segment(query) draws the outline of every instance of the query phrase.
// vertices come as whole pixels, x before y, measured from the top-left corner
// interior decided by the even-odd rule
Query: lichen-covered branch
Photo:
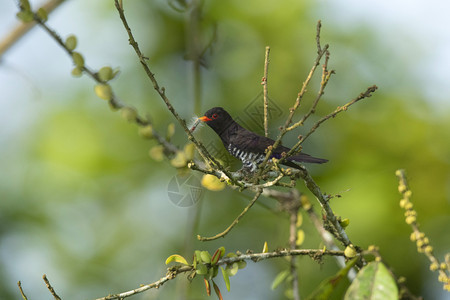
[[[256,262],[268,259],[293,256],[308,256],[316,260],[320,260],[323,256],[345,256],[343,251],[308,249],[286,249],[277,251],[265,253],[250,253],[244,254],[234,257],[226,257],[219,260],[216,265],[221,265],[232,264],[237,262],[250,260]],[[95,299],[97,300],[106,300],[121,299],[138,294],[153,288],[158,288],[165,283],[177,277],[177,275],[194,270],[193,266],[176,266],[168,269],[167,275],[152,283],[147,284],[135,289],[117,294],[113,294],[100,298]]]

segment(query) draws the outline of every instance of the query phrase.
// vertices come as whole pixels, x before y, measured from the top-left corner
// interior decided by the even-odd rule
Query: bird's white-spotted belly
[[[257,168],[258,164],[262,163],[265,157],[264,155],[258,153],[248,152],[240,149],[230,144],[228,146],[228,150],[230,154],[242,161],[244,167],[250,169],[253,173]]]

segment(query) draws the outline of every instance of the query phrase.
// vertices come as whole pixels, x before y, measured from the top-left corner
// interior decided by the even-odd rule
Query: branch
[[[38,23],[34,22],[25,23],[21,22],[0,42],[0,58],[16,43],[27,33]],[[41,6],[48,14],[49,14],[61,4],[66,0],[50,0]]]
[[[44,273],[43,278],[43,279],[48,289],[54,298],[56,300],[60,300],[62,299],[58,296],[48,280],[46,275]]]
[[[121,299],[132,296],[153,288],[158,288],[168,281],[174,279],[178,275],[192,270],[193,268],[190,266],[183,266],[178,268],[177,267],[169,268],[167,274],[167,275],[152,283],[146,285],[142,285],[141,287],[128,291],[122,293],[111,295],[106,296],[101,298],[97,298],[96,300],[102,300]]]
[[[353,99],[349,102],[344,105],[337,108],[336,110],[322,118],[317,122],[316,122],[307,134],[302,138],[300,140],[292,149],[294,149],[308,138],[321,124],[331,118],[333,118],[338,114],[344,111],[347,111],[348,108],[359,101],[372,96],[372,94],[379,88],[375,85],[368,87],[365,92],[361,93],[355,98]]]
[[[412,227],[411,241],[416,242],[418,253],[424,253],[430,262],[430,271],[438,271],[439,275],[438,280],[444,284],[444,289],[450,292],[450,266],[445,263],[440,263],[439,261],[433,253],[433,247],[430,245],[429,238],[421,231],[417,222],[417,212],[413,208],[413,204],[411,200],[412,191],[409,189],[408,184],[404,170],[397,170],[395,173],[399,180],[398,190],[402,194],[402,198],[400,201],[400,205],[405,211],[405,221]]]
[[[234,257],[226,257],[219,260],[216,265],[232,264],[236,262],[251,260],[255,262],[268,259],[275,258],[293,256],[298,256],[302,255],[311,257],[312,259],[319,260],[324,256],[344,256],[344,251],[323,250],[313,249],[296,249],[292,250],[287,249],[266,253],[252,253],[244,254]],[[154,282],[129,291],[100,298],[95,299],[98,300],[105,300],[122,299],[145,291],[154,288],[158,288],[169,280],[175,279],[177,275],[194,270],[193,266],[176,266],[168,269],[167,275]]]
[[[338,218],[334,214],[328,202],[328,196],[324,195],[321,191],[319,186],[315,182],[309,174],[305,167],[300,168],[300,176],[304,181],[307,187],[314,195],[319,202],[321,206],[325,213],[326,219],[331,224],[333,225],[334,229],[331,233],[340,241],[346,246],[350,245],[351,243],[345,231],[340,224]]]
[[[22,297],[24,300],[28,300],[28,299],[24,292],[22,288],[21,281],[17,281],[19,282],[17,283]]]
[[[231,230],[240,220],[248,211],[254,204],[260,196],[261,195],[263,190],[259,189],[252,200],[244,209],[237,218],[233,221],[229,227],[222,232],[214,236],[210,237],[201,237],[199,234],[197,237],[198,240],[203,241],[209,241],[217,239],[221,237],[224,237],[227,233],[231,231]]]
[[[115,0],[115,5],[129,38],[129,42],[135,51],[143,68],[151,82],[154,88],[169,110],[179,123],[187,134],[188,138],[196,147],[202,157],[205,161],[210,163],[224,174],[225,174],[227,180],[234,181],[230,173],[222,167],[220,163],[216,159],[210,155],[204,146],[198,141],[194,137],[189,128],[187,128],[185,120],[181,118],[175,109],[166,95],[164,87],[160,87],[154,75],[151,71],[149,66],[147,63],[148,58],[144,56],[139,47],[134,37],[126,19],[123,8],[120,4],[118,0]],[[238,183],[233,181],[237,185],[241,185]]]
[[[266,165],[274,149],[278,147],[281,143],[281,141],[284,136],[288,131],[288,128],[297,109],[300,105],[303,97],[307,90],[307,86],[308,86],[323,56],[328,50],[328,44],[322,49],[320,45],[320,34],[321,22],[318,20],[316,37],[317,49],[317,56],[309,73],[306,79],[303,83],[302,87],[296,98],[294,105],[290,110],[290,112],[286,121],[273,145],[269,149],[266,154],[264,161],[259,165],[259,170],[255,178],[255,182],[260,178],[263,173],[265,165]]]

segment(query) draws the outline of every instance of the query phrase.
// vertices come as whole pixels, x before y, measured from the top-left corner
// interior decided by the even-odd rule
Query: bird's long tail
[[[300,162],[311,163],[315,163],[320,164],[328,162],[328,160],[327,159],[317,158],[304,153],[300,153],[300,154],[295,155],[288,158],[286,159],[290,161]]]

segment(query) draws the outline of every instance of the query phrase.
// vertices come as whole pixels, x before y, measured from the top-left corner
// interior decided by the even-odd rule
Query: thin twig
[[[315,100],[314,101],[309,111],[303,116],[301,120],[292,125],[287,128],[287,131],[293,130],[299,126],[303,125],[305,122],[315,111],[319,101],[323,95],[324,93],[325,88],[330,79],[332,74],[336,74],[334,70],[328,71],[327,66],[328,68],[328,63],[330,54],[328,50],[327,49],[325,57],[325,61],[322,67],[322,77],[320,87]]]
[[[259,189],[252,200],[244,209],[237,218],[233,221],[229,227],[222,232],[214,236],[210,237],[201,237],[199,234],[197,237],[198,240],[203,241],[209,241],[217,239],[221,237],[224,237],[227,233],[231,231],[231,230],[240,220],[243,217],[259,198],[263,190]]]
[[[251,260],[255,262],[268,259],[292,256],[308,256],[314,259],[319,259],[324,256],[344,256],[344,251],[323,250],[315,249],[287,249],[264,253],[256,253],[244,254],[234,257],[226,257],[219,260],[216,265],[225,265],[232,264],[236,262]],[[170,280],[175,279],[180,274],[188,272],[193,270],[193,266],[177,266],[168,269],[167,275],[154,282],[129,291],[100,298],[95,299],[98,300],[104,300],[123,299],[137,294],[153,288],[158,288],[163,284]]]
[[[287,132],[287,129],[291,123],[296,110],[300,105],[302,99],[307,90],[307,86],[308,86],[323,56],[328,50],[328,44],[321,48],[320,43],[320,29],[321,25],[320,21],[318,21],[316,37],[317,47],[317,56],[309,73],[306,79],[303,83],[302,87],[296,98],[294,105],[290,110],[290,112],[286,121],[273,145],[271,146],[267,152],[264,160],[259,166],[259,170],[255,178],[256,182],[261,176],[263,174],[264,168],[272,154],[273,150],[277,148],[281,144],[281,140]]]
[[[38,23],[34,22],[27,22],[29,23],[20,22],[14,29],[10,31],[8,35],[0,41],[0,58],[15,44],[27,33]],[[61,4],[66,0],[49,0],[48,2],[44,3],[41,7],[49,14]]]
[[[305,135],[300,138],[299,140],[291,149],[286,155],[286,158],[293,154],[298,150],[300,146],[318,127],[324,122],[331,118],[333,118],[338,114],[344,111],[347,111],[348,108],[359,101],[372,96],[372,94],[379,88],[375,85],[374,85],[367,88],[365,92],[361,93],[355,98],[350,101],[344,105],[337,108],[331,113],[323,117],[313,125],[309,132]]]
[[[44,273],[43,278],[43,279],[48,289],[54,298],[56,300],[61,300],[61,298],[57,295],[55,291],[51,285],[46,275]]]
[[[268,73],[269,59],[270,47],[266,45],[265,55],[264,72],[264,76],[262,80],[263,90],[264,110],[264,128],[265,136],[268,137]]]
[[[19,282],[17,283],[22,297],[24,300],[27,300],[28,299],[24,292],[22,288],[21,281],[17,281]]]

